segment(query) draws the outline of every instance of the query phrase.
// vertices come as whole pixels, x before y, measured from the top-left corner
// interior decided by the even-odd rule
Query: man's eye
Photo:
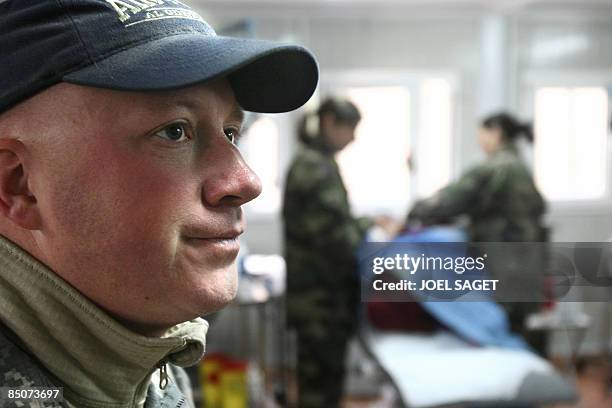
[[[164,139],[176,142],[182,142],[188,138],[187,131],[187,125],[183,123],[174,123],[165,127],[159,131],[154,134],[163,139]]]
[[[237,143],[240,136],[240,132],[238,129],[234,128],[225,128],[224,130],[225,134],[228,139],[232,144],[236,144]]]

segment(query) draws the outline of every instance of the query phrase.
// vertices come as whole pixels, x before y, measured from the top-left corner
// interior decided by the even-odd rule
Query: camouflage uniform
[[[494,153],[484,163],[473,168],[465,174],[456,182],[443,189],[431,198],[416,203],[410,215],[411,218],[417,218],[429,223],[463,214],[470,217],[469,235],[472,242],[516,242],[539,241],[543,240],[543,230],[541,224],[541,217],[545,209],[544,201],[535,186],[530,173],[519,157],[515,147],[510,144],[506,144]]]
[[[520,158],[514,144],[508,143],[502,146],[483,163],[471,169],[456,182],[444,188],[432,197],[416,203],[409,215],[409,219],[418,219],[427,224],[439,223],[459,215],[467,215],[470,220],[468,231],[471,242],[523,242],[546,241],[547,237],[541,219],[545,209],[545,204],[533,181],[532,176]],[[507,293],[497,293],[500,299],[508,298],[508,293],[514,297],[520,290],[527,301],[518,303],[499,301],[508,313],[513,330],[524,335],[537,350],[542,351],[543,346],[543,337],[525,332],[523,325],[524,316],[538,309],[543,297],[543,278],[545,266],[545,253],[537,255],[541,260],[541,267],[531,267],[530,270],[541,270],[542,274],[531,273],[528,277],[521,271],[526,269],[521,264],[521,248],[510,247],[504,250],[503,259],[496,258],[496,267],[491,265],[490,271],[494,278],[500,279],[509,285]]]
[[[53,377],[35,357],[31,355],[24,349],[19,340],[10,330],[0,323],[0,386],[12,389],[37,388],[58,388],[57,382],[51,381]],[[181,368],[169,364],[169,375],[171,379],[162,391],[153,380],[148,386],[147,398],[144,408],[162,407],[173,408],[187,408],[193,406],[189,381],[187,376]],[[45,400],[13,400],[0,397],[0,408],[74,408],[79,406],[69,403],[65,398],[60,398]]]
[[[356,311],[359,294],[355,251],[371,222],[366,219],[356,219],[351,214],[346,190],[332,152],[317,139],[298,153],[289,171],[286,182],[283,211],[285,243],[285,254],[288,270],[287,307],[289,325],[298,332],[298,372],[300,408],[317,407],[333,408],[339,405],[343,382],[346,344],[356,327]]]

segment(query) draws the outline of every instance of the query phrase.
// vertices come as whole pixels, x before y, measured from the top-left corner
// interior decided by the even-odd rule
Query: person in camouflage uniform
[[[297,331],[298,341],[299,408],[320,407],[332,408],[339,406],[342,391],[346,345],[356,328],[356,310],[359,294],[355,253],[372,221],[366,219],[357,219],[351,213],[347,193],[334,156],[353,140],[355,128],[360,119],[360,114],[354,105],[347,100],[329,99],[322,103],[317,113],[304,118],[300,133],[302,148],[293,161],[286,179],[283,208],[285,252],[288,271],[287,308],[289,326]]]
[[[417,219],[428,225],[460,215],[466,215],[470,218],[469,231],[470,240],[474,242],[520,242],[541,241],[543,229],[541,219],[545,209],[545,204],[533,181],[531,174],[519,156],[515,142],[518,137],[523,136],[532,142],[533,138],[529,125],[520,124],[516,119],[504,112],[489,117],[483,120],[479,136],[479,143],[487,155],[487,160],[468,171],[457,181],[439,191],[432,197],[415,203],[409,215],[409,221]]]
[[[482,121],[479,136],[479,143],[487,155],[487,160],[466,172],[459,180],[440,190],[433,196],[415,203],[408,217],[408,224],[418,220],[425,225],[443,223],[456,216],[464,215],[469,218],[468,234],[471,242],[535,242],[547,240],[546,231],[542,223],[542,217],[546,208],[545,203],[534,183],[530,172],[519,155],[515,142],[520,137],[524,137],[530,142],[534,141],[531,126],[527,124],[522,124],[508,113],[499,113],[488,117]],[[499,302],[506,308],[513,329],[527,336],[537,350],[542,348],[541,339],[536,339],[526,333],[523,326],[523,321],[526,315],[538,309],[542,296],[542,275],[521,276],[520,270],[524,269],[516,261],[522,255],[513,253],[516,249],[509,247],[505,251],[504,260],[497,259],[497,263],[506,265],[497,269],[501,279],[505,277],[514,280],[513,291],[534,289],[529,295],[533,302]]]

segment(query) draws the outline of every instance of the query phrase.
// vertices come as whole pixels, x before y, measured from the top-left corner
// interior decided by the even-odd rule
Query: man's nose
[[[260,195],[262,188],[260,179],[246,163],[237,148],[225,140],[222,144],[215,149],[213,154],[207,156],[206,160],[210,160],[209,164],[206,168],[205,180],[203,184],[202,198],[209,206],[240,206],[252,200]]]

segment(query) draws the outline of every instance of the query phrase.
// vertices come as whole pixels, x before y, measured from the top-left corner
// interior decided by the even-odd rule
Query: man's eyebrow
[[[230,114],[228,117],[230,119],[235,120],[241,123],[242,124],[243,123],[245,118],[245,114],[244,110],[237,106]]]

